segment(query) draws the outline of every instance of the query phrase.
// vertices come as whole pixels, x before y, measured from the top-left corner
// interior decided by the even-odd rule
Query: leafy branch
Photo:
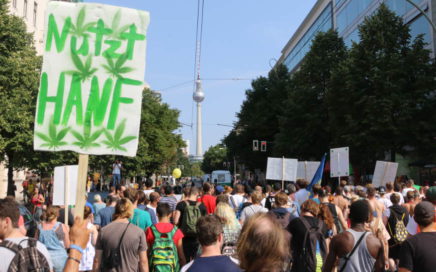
[[[76,22],[76,24],[73,23],[71,26],[70,33],[79,37],[86,36],[90,35],[86,33],[85,33],[89,28],[94,27],[96,23],[94,22],[92,22],[85,24],[86,11],[84,6],[83,6],[79,12]]]
[[[107,148],[111,148],[113,150],[119,150],[127,152],[126,148],[121,145],[123,145],[137,138],[136,136],[129,136],[123,137],[124,132],[125,128],[126,120],[125,118],[117,127],[113,135],[107,130],[104,131],[105,137],[106,135],[106,140],[102,141],[102,143],[106,144]]]
[[[77,75],[82,79],[80,80],[84,81],[90,78],[98,69],[96,68],[92,68],[92,55],[89,55],[86,60],[83,64],[81,59],[76,53],[72,52],[71,53],[72,60],[77,70],[68,71],[65,73],[73,75],[75,74]]]
[[[124,54],[119,57],[115,63],[114,62],[111,57],[106,57],[107,64],[108,65],[104,64],[102,66],[107,72],[108,73],[114,77],[120,78],[124,77],[121,75],[127,73],[134,71],[134,68],[130,67],[123,67],[126,62],[128,58],[128,54]]]
[[[75,145],[81,148],[86,150],[92,147],[100,147],[100,144],[95,142],[100,136],[103,133],[104,129],[100,129],[92,133],[91,134],[91,129],[90,127],[85,125],[84,128],[83,135],[78,132],[74,130],[71,131],[72,135],[78,140],[72,144]]]
[[[69,127],[63,129],[59,131],[59,134],[57,131],[57,126],[54,124],[53,117],[50,120],[49,126],[49,130],[48,135],[41,132],[35,132],[35,135],[45,142],[45,143],[40,146],[43,147],[47,147],[54,150],[59,147],[62,146],[67,145],[67,142],[63,141],[62,141],[70,129]]]

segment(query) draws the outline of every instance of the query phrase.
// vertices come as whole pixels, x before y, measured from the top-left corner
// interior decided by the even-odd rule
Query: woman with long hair
[[[57,221],[59,214],[59,208],[55,206],[49,206],[45,212],[43,216],[43,221],[38,225],[38,229],[36,235],[37,239],[46,246],[52,260],[53,264],[53,268],[55,272],[62,271],[65,265],[68,256],[67,255],[66,249],[70,247],[69,230],[67,226]]]
[[[247,272],[275,272],[286,271],[289,259],[289,239],[286,239],[285,232],[279,222],[266,213],[256,213],[245,222],[240,234],[237,247],[238,257],[240,264],[240,268]]]
[[[93,222],[93,215],[91,210],[90,207],[86,206],[84,208],[84,218],[86,222],[87,226],[87,228],[90,232],[90,237],[86,247],[83,252],[79,267],[79,271],[90,271],[92,270],[95,254],[95,247],[98,235],[98,231],[96,227],[92,222]]]
[[[241,229],[241,226],[237,219],[233,208],[225,202],[219,202],[216,208],[214,213],[221,219],[223,224],[224,238],[222,252],[225,255],[236,257],[236,247],[237,241],[239,237]]]

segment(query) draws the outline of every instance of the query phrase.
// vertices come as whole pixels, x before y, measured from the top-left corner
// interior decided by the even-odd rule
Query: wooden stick
[[[282,157],[282,189],[284,192],[284,188],[285,172],[285,159],[286,158]]]
[[[64,187],[64,224],[68,226],[68,222],[69,200],[69,188],[70,186],[69,181],[69,177],[68,166],[65,166],[64,171],[64,176],[65,180]]]
[[[83,218],[84,212],[84,207],[86,202],[85,197],[86,191],[87,175],[88,167],[89,155],[85,154],[79,154],[78,175],[77,189],[76,198],[75,213],[74,211],[75,216],[79,216],[79,217]]]

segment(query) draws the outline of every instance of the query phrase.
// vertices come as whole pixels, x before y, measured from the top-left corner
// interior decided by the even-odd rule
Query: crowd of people
[[[365,186],[353,186],[342,180],[333,192],[330,186],[311,185],[305,180],[287,184],[285,189],[279,183],[265,186],[235,182],[234,187],[215,185],[205,181],[200,188],[192,184],[179,188],[167,184],[154,188],[152,180],[147,179],[139,190],[116,183],[104,200],[98,193],[85,206],[83,218],[76,218],[73,226],[63,224],[65,210],[61,207],[41,205],[38,193],[34,195],[36,207],[33,212],[39,219],[33,230],[24,227],[18,203],[11,197],[0,200],[0,254],[3,260],[0,264],[0,271],[25,271],[33,269],[42,269],[37,271],[207,271],[294,271],[337,271],[341,272],[368,271],[435,271],[436,259],[432,256],[436,247],[436,186],[417,189],[411,179],[404,184],[397,182],[376,188],[369,184]]]

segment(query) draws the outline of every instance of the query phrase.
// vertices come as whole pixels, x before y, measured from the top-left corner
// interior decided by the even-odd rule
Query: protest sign
[[[349,148],[347,147],[342,147],[344,148],[339,148],[331,149],[330,152],[330,176],[333,177],[337,177],[339,178],[345,176],[349,176]]]
[[[69,150],[84,154],[93,154],[98,155],[107,154],[135,156],[137,150],[144,74],[145,67],[146,33],[149,21],[149,12],[98,4],[82,3],[68,3],[52,0],[48,5],[47,13],[44,57],[35,119],[34,150],[55,151]]]
[[[298,179],[302,179],[306,180],[310,182],[313,178],[320,164],[320,162],[318,161],[298,161],[297,178]]]
[[[394,182],[396,177],[398,167],[398,163],[382,161],[377,161],[376,164],[372,181],[372,184],[376,187],[385,186],[387,182]]]
[[[66,204],[65,200],[67,195],[68,205],[75,205],[76,197],[77,178],[78,172],[78,165],[70,165],[68,166],[63,166],[55,167],[54,171],[53,192],[53,205],[64,205]],[[67,188],[65,185],[68,183]]]
[[[266,179],[272,180],[291,181],[296,181],[297,172],[298,164],[298,160],[296,159],[277,158],[273,158],[269,157],[267,163],[267,168]]]

